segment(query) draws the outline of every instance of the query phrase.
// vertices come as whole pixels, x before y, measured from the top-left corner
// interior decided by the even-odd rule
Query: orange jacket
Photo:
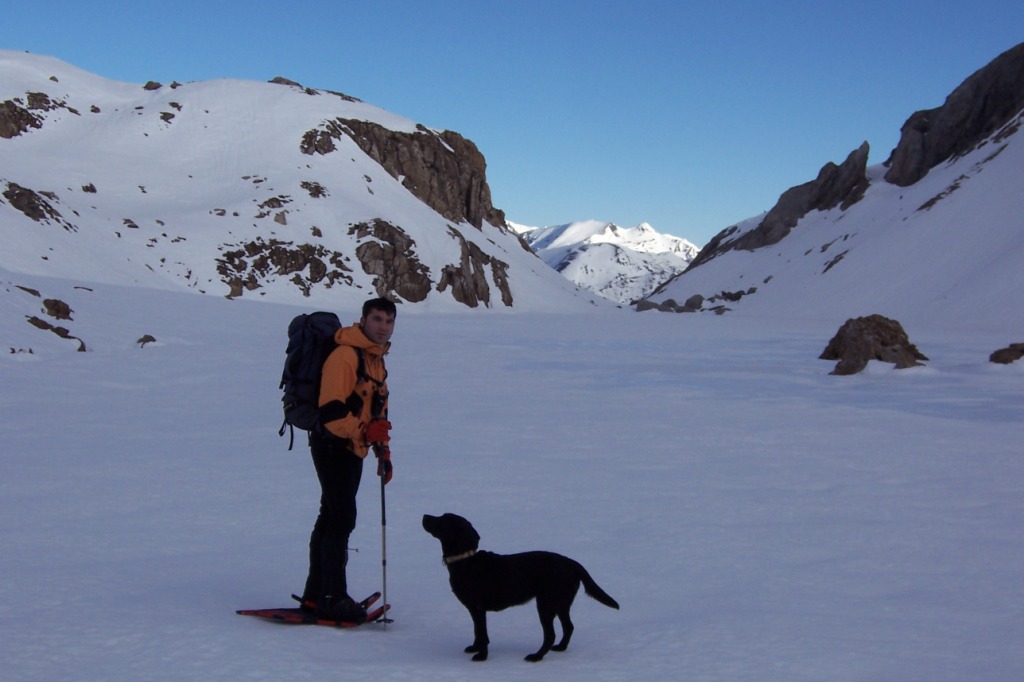
[[[390,347],[390,343],[382,346],[369,340],[358,325],[342,327],[335,334],[335,342],[339,345],[328,357],[323,366],[319,402],[322,423],[331,434],[349,441],[354,454],[362,458],[367,455],[368,447],[363,435],[366,426],[374,416],[386,417],[388,391],[386,381],[387,373],[384,358]],[[366,379],[361,381],[357,375],[359,362],[356,348],[362,349]],[[375,394],[382,406],[381,411],[375,416],[372,412]]]

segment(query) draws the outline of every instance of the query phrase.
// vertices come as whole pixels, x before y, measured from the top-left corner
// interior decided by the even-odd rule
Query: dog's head
[[[480,537],[469,521],[462,517],[451,513],[446,513],[438,517],[424,514],[422,522],[424,530],[441,542],[443,555],[447,557],[460,554],[478,549]]]

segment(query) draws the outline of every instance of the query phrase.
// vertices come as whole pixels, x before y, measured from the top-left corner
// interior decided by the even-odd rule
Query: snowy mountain
[[[837,325],[847,318],[878,313],[901,321],[955,328],[1000,325],[1018,337],[1024,332],[1024,308],[1017,299],[1024,280],[1024,143],[1024,43],[1002,55],[956,88],[940,108],[915,113],[904,126],[901,141],[885,164],[867,167],[867,143],[853,152],[842,164],[826,164],[815,180],[786,191],[772,211],[726,229],[709,242],[687,271],[667,282],[638,307],[674,311],[711,311],[760,317],[820,319]]]
[[[0,50],[0,270],[122,285],[177,289],[224,296],[345,306],[378,294],[438,311],[481,307],[526,310],[590,304],[596,297],[577,290],[543,265],[506,226],[502,212],[492,206],[483,157],[472,142],[451,131],[435,130],[340,93],[305,87],[282,78],[266,83],[223,79],[197,83],[129,84],[106,80],[50,57]]]
[[[355,142],[381,132],[318,126],[323,117],[362,115],[425,144],[439,135],[362,104],[284,84],[211,83],[150,90],[99,80],[54,61],[0,53],[0,443],[0,631],[0,676],[17,682],[344,679],[478,681],[671,679],[810,682],[1019,680],[1024,666],[1022,438],[1024,364],[993,365],[987,354],[1021,337],[1021,142],[1013,118],[907,186],[890,182],[885,168],[825,167],[821,183],[784,196],[778,210],[722,232],[701,262],[652,297],[666,311],[671,297],[739,291],[734,300],[702,302],[698,309],[730,308],[728,315],[660,315],[586,303],[565,279],[488,219],[484,206],[463,207],[467,220],[443,218]],[[262,623],[234,615],[239,608],[287,605],[306,577],[309,533],[320,501],[316,475],[300,440],[292,453],[276,434],[281,418],[278,386],[288,320],[318,303],[351,313],[379,285],[365,269],[388,245],[396,262],[429,266],[496,259],[508,264],[512,308],[489,296],[491,315],[463,314],[469,307],[435,284],[421,303],[404,300],[389,357],[394,481],[382,491],[371,465],[364,470],[347,574],[357,595],[388,585],[394,623],[347,630]],[[451,593],[437,542],[420,527],[421,516],[450,511],[471,519],[487,551],[554,550],[578,559],[623,607],[615,612],[579,595],[571,612],[576,628],[570,648],[533,665],[521,659],[541,641],[535,608],[528,605],[489,615],[491,653],[487,663],[472,664],[462,650],[473,638],[470,617]],[[930,361],[902,371],[874,362],[859,376],[836,377],[818,356],[845,314],[877,308],[914,318],[907,331]],[[331,249],[342,253],[334,282],[311,265]],[[342,131],[310,142],[327,154],[294,153],[306,130]],[[412,188],[453,216],[457,210],[424,180]],[[311,120],[293,115],[308,106],[326,108]],[[374,148],[389,166],[386,133]],[[501,289],[492,269],[484,268],[490,291]],[[417,280],[395,278],[393,292]]]
[[[541,228],[524,226],[509,222],[511,228],[520,233],[533,250],[549,265],[579,287],[589,290],[618,303],[632,303],[647,296],[660,284],[685,270],[699,252],[699,248],[686,240],[671,235],[659,233],[646,222],[629,229],[611,223],[590,220]]]

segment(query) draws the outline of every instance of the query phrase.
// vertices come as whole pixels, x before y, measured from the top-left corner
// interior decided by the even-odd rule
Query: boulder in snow
[[[825,360],[838,360],[837,364],[831,374],[836,375],[848,375],[858,373],[865,368],[870,360],[877,360],[894,364],[899,369],[920,365],[923,360],[929,360],[910,341],[900,322],[875,314],[869,316],[847,320],[832,339],[819,357]]]

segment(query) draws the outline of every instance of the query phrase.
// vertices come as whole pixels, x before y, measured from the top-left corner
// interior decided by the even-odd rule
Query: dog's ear
[[[460,531],[460,544],[468,549],[478,550],[480,537],[478,533],[472,525],[467,520],[464,524],[460,524],[459,533]]]
[[[458,551],[465,551],[478,549],[480,537],[476,530],[468,520],[461,516],[451,513],[447,513],[442,517],[445,519],[452,531],[452,538],[456,543]]]
[[[469,537],[473,538],[469,543],[472,549],[474,550],[478,549],[480,537],[473,527],[469,527],[468,530]]]

